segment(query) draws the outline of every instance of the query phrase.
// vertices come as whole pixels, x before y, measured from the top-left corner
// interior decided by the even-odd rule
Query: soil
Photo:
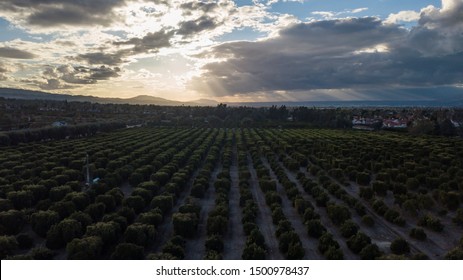
[[[250,154],[248,151],[247,157],[248,161],[248,165],[249,171],[251,175],[250,182],[251,191],[253,195],[255,201],[259,208],[259,214],[257,218],[257,223],[264,237],[268,250],[267,255],[269,259],[278,260],[284,259],[283,255],[279,251],[278,241],[275,235],[275,227],[272,221],[270,208],[267,205],[265,201],[264,195],[262,191],[259,186],[257,174],[254,168]]]
[[[232,151],[232,162],[230,167],[231,187],[229,197],[229,224],[227,233],[224,240],[224,248],[223,259],[230,260],[237,260],[241,259],[241,257],[245,242],[246,238],[241,220],[242,220],[242,214],[240,206],[239,178],[237,156],[237,150],[236,143],[234,143]]]
[[[320,254],[317,249],[318,243],[316,239],[309,237],[306,226],[302,222],[301,218],[286,195],[284,188],[278,180],[278,178],[271,167],[266,158],[261,158],[262,161],[265,167],[266,166],[270,173],[270,177],[277,182],[277,191],[282,199],[282,206],[283,212],[286,218],[290,221],[292,226],[299,237],[302,243],[305,253],[304,259],[324,259],[323,255]]]
[[[198,233],[195,237],[191,239],[187,239],[185,250],[185,259],[190,260],[199,260],[204,258],[205,254],[205,241],[207,237],[206,228],[207,230],[207,223],[208,215],[215,205],[215,191],[214,184],[216,180],[218,175],[222,170],[222,165],[218,163],[213,171],[209,182],[209,186],[204,197],[200,199],[198,203],[201,207],[198,229]]]

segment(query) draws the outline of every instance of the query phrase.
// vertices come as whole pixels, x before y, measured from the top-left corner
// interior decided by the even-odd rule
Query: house
[[[375,129],[375,128],[378,129],[381,125],[382,120],[381,119],[377,117],[373,118],[368,118],[356,116],[354,116],[352,122],[352,128],[354,129],[371,131]]]
[[[451,121],[452,125],[456,128],[459,128],[461,125],[459,122],[452,120]]]
[[[363,125],[370,126],[375,124],[381,122],[381,120],[377,118],[368,118],[356,116],[354,116],[352,121],[352,125]]]
[[[383,128],[406,128],[408,127],[407,122],[408,124],[408,120],[404,119],[398,119],[392,118],[394,119],[387,119],[383,120]]]
[[[126,125],[127,130],[128,129],[133,128],[138,128],[142,127],[142,124],[138,124],[134,125]]]
[[[53,122],[52,125],[54,127],[61,127],[69,125],[64,121],[55,121],[57,122]]]

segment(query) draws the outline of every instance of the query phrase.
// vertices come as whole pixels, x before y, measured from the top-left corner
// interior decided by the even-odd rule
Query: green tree
[[[358,232],[357,234],[350,237],[346,242],[348,246],[351,251],[357,254],[359,254],[363,248],[364,248],[368,245],[371,244],[371,240],[368,236],[361,232]]]
[[[165,244],[162,250],[163,253],[172,255],[173,256],[177,259],[184,259],[185,254],[184,249],[182,246],[173,242],[167,242],[169,243]]]
[[[217,252],[222,252],[224,248],[223,239],[221,236],[217,235],[212,235],[207,238],[205,244],[206,250],[211,251],[209,250],[213,250]]]
[[[124,199],[123,204],[123,205],[133,209],[137,214],[142,212],[145,207],[146,206],[145,201],[142,196],[136,195],[134,196],[130,196]]]
[[[392,242],[390,246],[391,252],[395,254],[400,255],[406,254],[410,252],[410,247],[407,241],[402,238],[397,238]]]
[[[161,209],[164,214],[170,211],[173,207],[173,197],[169,195],[160,195],[162,196],[157,196],[152,199],[151,204],[151,208],[157,208]]]
[[[98,222],[98,223],[91,225],[87,227],[86,235],[89,236],[96,236],[100,237],[102,241],[105,246],[114,244],[118,239],[120,232],[119,233],[120,230],[119,225],[114,222]]]
[[[135,244],[141,246],[147,246],[153,242],[155,237],[156,231],[154,226],[152,225],[143,224],[139,223],[135,223],[127,227],[127,228],[124,234],[124,238],[126,242]]]
[[[326,232],[319,238],[318,249],[318,251],[324,255],[326,255],[326,252],[331,248],[339,248],[339,246],[338,242],[334,240],[333,235],[327,232]]]
[[[379,248],[376,244],[369,244],[361,250],[359,254],[362,260],[374,260],[380,257],[381,257],[382,253]]]
[[[319,238],[326,230],[319,220],[317,219],[313,219],[315,220],[308,220],[306,224],[308,232],[308,235],[315,238]]]
[[[444,259],[449,260],[463,260],[463,249],[459,248],[457,248],[450,250],[444,257]]]
[[[175,232],[180,235],[184,237],[192,237],[196,234],[198,225],[198,219],[195,213],[176,213],[174,214],[173,215],[173,223]]]
[[[374,226],[375,222],[373,218],[372,217],[368,215],[364,215],[362,218],[362,223],[370,227]]]
[[[35,233],[41,237],[45,237],[47,233],[51,226],[59,222],[59,216],[57,212],[52,211],[48,210],[49,211],[40,211],[32,214],[31,217],[31,226]]]
[[[339,225],[348,220],[351,216],[349,209],[347,207],[340,205],[331,204],[327,206],[327,211],[328,215],[333,222],[334,224]]]
[[[80,211],[72,214],[69,218],[77,221],[81,224],[81,228],[84,229],[86,229],[91,223],[92,225],[92,218],[86,213]]]
[[[342,225],[340,228],[341,235],[346,238],[348,238],[354,235],[358,232],[359,228],[359,227],[356,223],[351,220],[346,220]]]
[[[342,250],[339,248],[333,247],[329,247],[325,252],[325,254],[324,254],[327,260],[340,260],[344,259],[344,256]]]
[[[20,211],[16,210],[11,210],[4,212],[0,212],[0,235],[14,235],[19,233],[22,229],[25,224],[26,220],[24,213]]]
[[[103,216],[105,212],[106,207],[105,204],[101,203],[95,203],[91,204],[85,209],[85,213],[87,213],[93,220],[94,221],[100,221]]]
[[[50,207],[50,210],[54,211],[58,213],[60,217],[60,219],[63,219],[68,217],[73,214],[76,210],[75,206],[74,205],[71,201],[60,201],[58,202],[57,202]]]
[[[16,240],[13,236],[0,236],[0,258],[3,259],[12,254],[14,250],[15,250],[18,248],[18,244]]]
[[[46,240],[46,244],[48,248],[53,249],[59,249],[65,246],[69,242],[76,238],[80,238],[82,235],[82,224],[78,221],[73,219],[67,218],[62,221],[56,225],[52,226],[50,230],[48,231]]]
[[[31,191],[13,191],[8,193],[7,197],[12,203],[15,209],[16,209],[20,210],[25,208],[29,208],[32,206],[33,196]]]
[[[52,260],[57,254],[57,253],[47,248],[41,247],[36,247],[31,250],[29,254],[33,260]]]
[[[427,236],[425,232],[422,228],[412,228],[410,231],[409,236],[415,239],[420,240],[424,240],[428,237]]]
[[[103,242],[101,238],[97,236],[90,236],[80,239],[76,238],[67,244],[66,251],[69,259],[78,260],[90,260],[99,258],[101,254],[103,247]]]
[[[242,255],[242,259],[245,260],[264,260],[266,257],[266,250],[263,248],[251,242],[252,243],[246,243],[246,245],[244,248]]]
[[[105,195],[99,195],[95,198],[95,202],[98,203],[103,203],[105,206],[105,211],[107,212],[111,212],[115,209],[116,205],[116,201],[114,197],[114,196],[107,194]]]
[[[305,255],[305,251],[300,242],[296,242],[294,243],[290,243],[288,249],[288,251],[286,255],[287,259],[294,260],[301,260]]]
[[[139,215],[137,220],[139,223],[152,225],[157,226],[161,224],[163,220],[163,218],[162,211],[158,208],[156,208],[148,212],[142,213]]]
[[[53,201],[55,202],[60,201],[69,193],[70,193],[73,191],[71,187],[69,186],[59,186],[51,189],[49,193],[49,198]]]
[[[121,243],[116,246],[116,247],[112,255],[111,254],[111,259],[120,260],[140,260],[144,259],[144,248],[141,246],[136,245],[131,243]]]

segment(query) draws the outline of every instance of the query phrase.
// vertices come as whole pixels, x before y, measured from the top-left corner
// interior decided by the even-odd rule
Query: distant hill
[[[146,95],[142,95],[126,99],[122,98],[104,98],[92,96],[61,94],[57,94],[39,91],[5,88],[0,88],[0,97],[11,99],[41,100],[67,101],[88,102],[110,104],[108,103],[116,104],[149,105],[172,106],[215,106],[219,103],[213,100],[203,99],[185,102],[175,101],[153,96]]]
[[[439,88],[413,89],[397,92],[393,90],[389,93],[379,92],[372,92],[364,96],[364,100],[349,100],[341,101],[337,100],[315,101],[289,101],[267,102],[242,102],[226,103],[230,106],[265,107],[269,107],[273,105],[280,106],[284,105],[290,107],[304,106],[309,107],[463,107],[463,88],[453,87],[441,87]],[[57,94],[39,91],[5,88],[0,88],[0,97],[14,99],[72,101],[110,104],[154,105],[167,106],[217,106],[218,102],[214,100],[202,99],[184,102],[170,100],[158,97],[146,95],[141,95],[130,98],[104,98],[92,96],[61,94]]]
[[[262,107],[280,106],[293,107],[300,107],[333,108],[370,108],[393,107],[420,107],[424,108],[431,107],[463,107],[463,100],[451,100],[447,101],[443,100],[435,101],[437,100],[419,100],[413,101],[407,100],[387,101],[389,100],[381,101],[367,101],[323,101],[287,102],[282,101],[280,102],[254,102],[232,103],[228,103],[229,106]]]

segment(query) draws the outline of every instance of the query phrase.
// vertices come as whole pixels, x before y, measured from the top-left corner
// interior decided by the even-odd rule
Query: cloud
[[[59,66],[46,66],[42,72],[40,77],[35,77],[31,79],[23,79],[21,82],[36,86],[42,89],[47,90],[72,89],[85,85],[96,84],[98,81],[107,80],[111,78],[119,77],[120,68],[116,67],[113,68],[105,66],[97,67],[75,66],[69,65],[61,65]]]
[[[120,51],[115,53],[97,52],[93,52],[77,55],[76,59],[81,61],[85,61],[91,65],[102,65],[100,64],[109,65],[119,65],[124,62],[123,56],[124,57],[125,56],[125,52],[124,51]]]
[[[8,71],[6,68],[6,66],[4,66],[0,61],[0,73],[7,73]]]
[[[190,15],[193,13],[192,12],[200,10],[205,13],[209,13],[215,11],[219,6],[220,5],[216,2],[206,2],[193,1],[189,2],[181,3],[180,8],[183,10],[184,14]]]
[[[173,36],[175,32],[162,30],[157,32],[147,34],[141,38],[135,37],[125,41],[114,42],[114,45],[119,46],[128,45],[133,47],[129,50],[133,54],[137,54],[149,52],[158,52],[162,48],[171,46],[170,40]]]
[[[9,77],[5,74],[8,72],[9,72],[5,65],[3,65],[0,61],[0,81],[5,81],[9,79]]]
[[[66,89],[70,89],[75,87],[65,84],[63,84],[60,80],[56,79],[47,79],[46,82],[44,82],[32,81],[32,82],[37,84],[41,89],[46,90],[51,90]]]
[[[178,29],[176,33],[182,35],[186,37],[199,33],[206,30],[210,30],[215,28],[219,25],[215,20],[208,16],[201,16],[200,18],[193,20],[185,21],[181,22]]]
[[[102,66],[98,68],[91,68],[89,78],[95,80],[109,80],[107,79],[118,77],[119,75],[118,73],[121,71],[119,67],[109,68],[111,67]]]
[[[127,4],[125,0],[81,0],[77,1],[71,0],[10,0],[0,2],[0,10],[4,11],[2,14],[14,21],[19,17],[24,24],[43,27],[50,27],[62,25],[75,26],[73,25],[87,26],[96,24],[106,26],[118,19],[113,9]]]
[[[463,5],[455,3],[461,1],[450,1],[449,8],[438,9],[429,7],[421,12],[418,26],[408,30],[373,17],[327,20],[296,24],[281,30],[277,36],[263,41],[226,43],[215,47],[205,54],[218,60],[204,66],[202,75],[192,80],[189,87],[201,91],[205,90],[216,96],[246,95],[259,94],[263,92],[296,91],[310,91],[324,89],[352,89],[365,90],[370,89],[454,85],[462,83],[463,63],[463,40],[461,40],[463,18],[456,15],[463,13]]]
[[[369,9],[365,7],[363,8],[358,8],[350,10],[346,10],[338,12],[330,11],[315,11],[310,13],[317,16],[319,16],[324,19],[334,19],[341,18],[346,15],[351,15],[360,13],[368,10]]]
[[[303,3],[307,1],[308,0],[267,0],[265,4],[265,5],[270,6],[276,3],[281,2],[294,2]],[[261,2],[264,0],[254,0],[254,2]]]
[[[421,16],[419,22],[421,26],[429,28],[442,28],[457,27],[461,29],[463,22],[463,1],[459,0],[442,0],[442,10],[432,6],[429,6],[421,10]]]
[[[354,9],[348,12],[354,14],[363,12],[368,10],[368,8],[364,7],[365,8],[360,8]]]
[[[418,21],[420,18],[420,13],[415,11],[410,11],[406,10],[408,11],[400,11],[399,13],[391,14],[388,17],[385,21],[385,23],[396,24],[403,22],[409,22]]]
[[[0,47],[0,57],[18,59],[31,59],[35,58],[35,55],[27,51],[24,51],[19,49],[7,47]]]

